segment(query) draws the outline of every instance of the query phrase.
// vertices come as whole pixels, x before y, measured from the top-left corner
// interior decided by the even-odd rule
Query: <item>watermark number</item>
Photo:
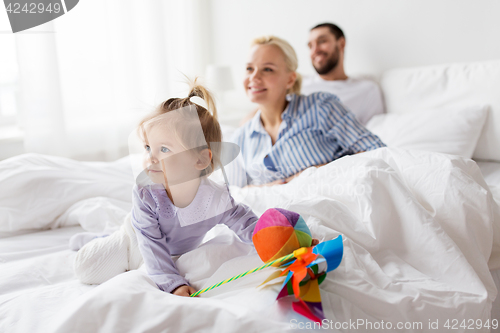
[[[26,3],[23,5],[19,3],[9,3],[6,7],[7,13],[15,13],[13,14],[28,13],[34,14],[39,13],[53,13],[57,14],[61,12],[62,9],[60,3],[48,3],[47,5],[43,3]]]

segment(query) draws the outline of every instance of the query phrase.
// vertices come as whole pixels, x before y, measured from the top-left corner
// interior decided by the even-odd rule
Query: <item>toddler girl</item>
[[[87,232],[69,241],[74,249],[89,239],[94,238],[78,251],[75,261],[75,271],[81,282],[93,284],[100,283],[124,271],[138,268],[144,262],[148,274],[161,290],[185,297],[196,291],[179,273],[171,257],[193,250],[201,243],[206,233],[217,224],[225,224],[237,234],[243,242],[251,243],[252,233],[258,218],[247,206],[235,203],[226,185],[216,183],[207,178],[217,167],[222,167],[220,159],[222,137],[212,97],[205,88],[195,82],[188,96],[184,98],[172,98],[162,103],[155,111],[140,122],[138,133],[144,144],[143,172],[138,176],[133,191],[133,210],[120,230],[107,237],[91,238]],[[207,109],[191,101],[192,96],[202,98],[207,105]]]

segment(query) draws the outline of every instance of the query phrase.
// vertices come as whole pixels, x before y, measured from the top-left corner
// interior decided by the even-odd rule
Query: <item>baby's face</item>
[[[186,150],[173,134],[160,125],[156,126],[153,125],[146,130],[144,141],[144,153],[143,166],[146,173],[151,180],[155,183],[173,186],[198,177],[200,173],[196,168],[197,157],[194,150]]]

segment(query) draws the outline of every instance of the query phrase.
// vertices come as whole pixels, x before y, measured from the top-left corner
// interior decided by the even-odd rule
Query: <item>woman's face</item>
[[[295,72],[288,71],[285,61],[285,57],[279,47],[272,45],[256,45],[251,48],[249,59],[247,63],[245,79],[243,83],[247,95],[251,101],[260,105],[270,105],[278,103],[285,98],[287,90],[293,86],[296,76]]]

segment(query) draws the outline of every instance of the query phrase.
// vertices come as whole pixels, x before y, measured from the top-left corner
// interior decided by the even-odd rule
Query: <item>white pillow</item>
[[[378,115],[372,118],[365,127],[380,137],[387,146],[408,149],[422,150],[456,155],[471,158],[485,122],[488,112],[488,106],[467,106],[460,109],[437,109],[418,112]]]

